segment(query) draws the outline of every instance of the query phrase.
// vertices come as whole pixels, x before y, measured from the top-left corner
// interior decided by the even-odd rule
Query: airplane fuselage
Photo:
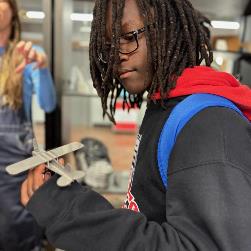
[[[47,168],[56,173],[69,179],[73,181],[72,177],[71,176],[69,171],[65,169],[65,167],[59,163],[56,159],[57,159],[57,156],[55,156],[51,153],[44,150],[40,150],[38,151],[33,151],[32,154],[33,156],[37,156],[38,157],[42,159],[40,160],[48,160]],[[51,161],[51,157],[53,157],[53,158]]]

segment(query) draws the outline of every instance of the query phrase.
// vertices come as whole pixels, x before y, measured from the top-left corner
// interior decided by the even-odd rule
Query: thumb
[[[58,162],[62,165],[64,165],[65,162],[63,158],[60,158]]]

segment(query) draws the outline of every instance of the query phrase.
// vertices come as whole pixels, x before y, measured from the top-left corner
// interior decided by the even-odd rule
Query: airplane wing
[[[6,167],[6,171],[11,175],[15,175],[30,169],[43,163],[45,163],[49,161],[45,159],[41,159],[41,156],[34,156],[32,157],[31,157],[21,161],[14,164],[12,164]]]
[[[6,167],[6,171],[11,175],[15,175],[30,169],[43,163],[47,163],[47,162],[52,160],[69,153],[77,150],[83,147],[84,145],[78,142],[74,142],[69,144],[68,144],[51,150],[46,152],[42,152],[36,156],[31,157],[14,164],[12,164]]]
[[[54,158],[57,158],[66,154],[70,153],[79,149],[83,147],[84,145],[78,142],[73,142],[69,144],[66,144],[66,145],[50,150],[51,151],[47,151],[47,155]]]

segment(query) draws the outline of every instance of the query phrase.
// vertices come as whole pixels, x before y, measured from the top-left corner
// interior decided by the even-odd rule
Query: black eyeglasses
[[[138,35],[144,32],[145,32],[146,28],[144,27],[139,29],[123,34],[120,38],[120,44],[119,53],[124,54],[130,54],[136,51],[139,47],[139,41]],[[109,53],[111,44],[106,44],[107,48],[102,52],[100,53],[99,58],[100,61],[105,64],[108,62]]]

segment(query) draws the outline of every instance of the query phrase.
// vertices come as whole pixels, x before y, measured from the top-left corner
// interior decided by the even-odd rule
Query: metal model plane
[[[32,157],[26,159],[6,167],[6,171],[11,175],[15,175],[28,170],[37,166],[43,163],[47,163],[47,168],[52,171],[62,176],[57,180],[57,186],[64,187],[70,185],[74,180],[78,180],[84,177],[85,173],[83,171],[75,170],[71,171],[68,164],[65,166],[59,163],[58,160],[59,157],[82,148],[84,145],[78,142],[74,142],[48,151],[39,148],[35,139],[33,139],[33,146],[34,150],[32,152]]]

